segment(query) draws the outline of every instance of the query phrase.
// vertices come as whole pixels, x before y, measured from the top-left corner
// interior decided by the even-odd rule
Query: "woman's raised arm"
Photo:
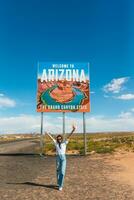
[[[53,138],[51,134],[46,132],[47,135],[52,139],[54,143],[56,142],[55,138]]]
[[[73,124],[72,129],[72,131],[71,132],[67,138],[67,141],[69,139],[74,132],[76,128]]]

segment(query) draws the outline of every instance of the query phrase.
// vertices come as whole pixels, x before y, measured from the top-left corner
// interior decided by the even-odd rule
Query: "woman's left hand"
[[[77,129],[76,128],[76,126],[72,125],[73,130]]]

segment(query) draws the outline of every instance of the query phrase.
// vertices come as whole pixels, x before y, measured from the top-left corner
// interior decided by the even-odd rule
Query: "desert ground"
[[[98,154],[96,153],[85,156],[79,155],[67,155],[67,168],[64,187],[63,191],[58,191],[56,184],[55,165],[55,156],[50,156],[50,155],[42,157],[36,154],[32,154],[37,144],[34,140],[28,141],[21,141],[14,143],[8,144],[10,145],[4,144],[0,145],[0,199],[5,200],[51,200],[59,199],[62,200],[118,200],[134,200],[134,153],[130,152],[122,151],[118,152],[102,154]]]

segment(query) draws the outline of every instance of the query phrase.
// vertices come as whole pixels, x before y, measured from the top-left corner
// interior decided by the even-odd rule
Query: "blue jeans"
[[[57,178],[57,184],[60,186],[58,187],[63,187],[65,173],[66,171],[66,155],[57,155],[56,158],[56,164]]]

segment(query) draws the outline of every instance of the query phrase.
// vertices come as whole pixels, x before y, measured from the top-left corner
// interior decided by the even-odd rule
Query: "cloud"
[[[131,117],[132,116],[132,112],[123,112],[125,111],[121,112],[121,114],[119,114],[119,118],[126,119],[127,117],[127,119]]]
[[[94,91],[90,91],[90,94],[95,94],[95,92]]]
[[[28,115],[18,115],[20,116],[5,117],[1,117],[0,120],[0,127],[1,133],[20,133],[18,132],[22,133],[25,132],[29,131],[28,132],[33,130],[38,129],[39,125],[39,117],[32,116]]]
[[[15,107],[16,103],[13,99],[6,97],[2,94],[0,96],[0,108],[7,107]]]
[[[0,97],[3,97],[5,95],[1,93],[0,92]]]
[[[86,128],[87,132],[97,132],[118,131],[134,131],[134,117],[133,113],[127,112],[121,112],[118,116],[114,118],[110,118],[103,116],[86,116]],[[18,115],[20,116],[8,117],[1,117],[0,120],[0,132],[1,134],[8,133],[27,133],[36,132],[40,133],[40,116],[38,115]],[[47,115],[45,116],[44,117],[44,132],[47,131],[53,133],[62,133],[62,117],[49,116]],[[83,131],[83,121],[81,116],[81,118],[76,116],[77,117],[73,117],[67,116],[65,121],[66,121],[65,125],[66,133],[70,133],[71,131],[71,126],[74,121],[77,126],[77,132],[82,133]]]
[[[123,89],[123,85],[128,81],[129,77],[124,77],[120,78],[112,79],[111,82],[105,85],[104,85],[103,89],[107,94],[109,92],[114,93],[118,93]]]
[[[131,112],[134,112],[134,108],[133,109],[132,107]]]
[[[134,94],[128,93],[130,94],[123,94],[119,96],[113,98],[124,100],[133,100],[134,98]]]
[[[105,94],[104,93],[104,98],[109,98],[109,96]]]
[[[21,115],[9,117],[0,117],[0,132],[1,134],[6,133],[23,133],[40,132],[40,127],[41,119],[39,115],[29,115],[21,114]],[[61,129],[62,119],[60,119],[52,118],[48,116],[44,116],[44,131],[50,131],[48,132],[55,131],[53,132],[59,131],[57,132],[61,131]]]

